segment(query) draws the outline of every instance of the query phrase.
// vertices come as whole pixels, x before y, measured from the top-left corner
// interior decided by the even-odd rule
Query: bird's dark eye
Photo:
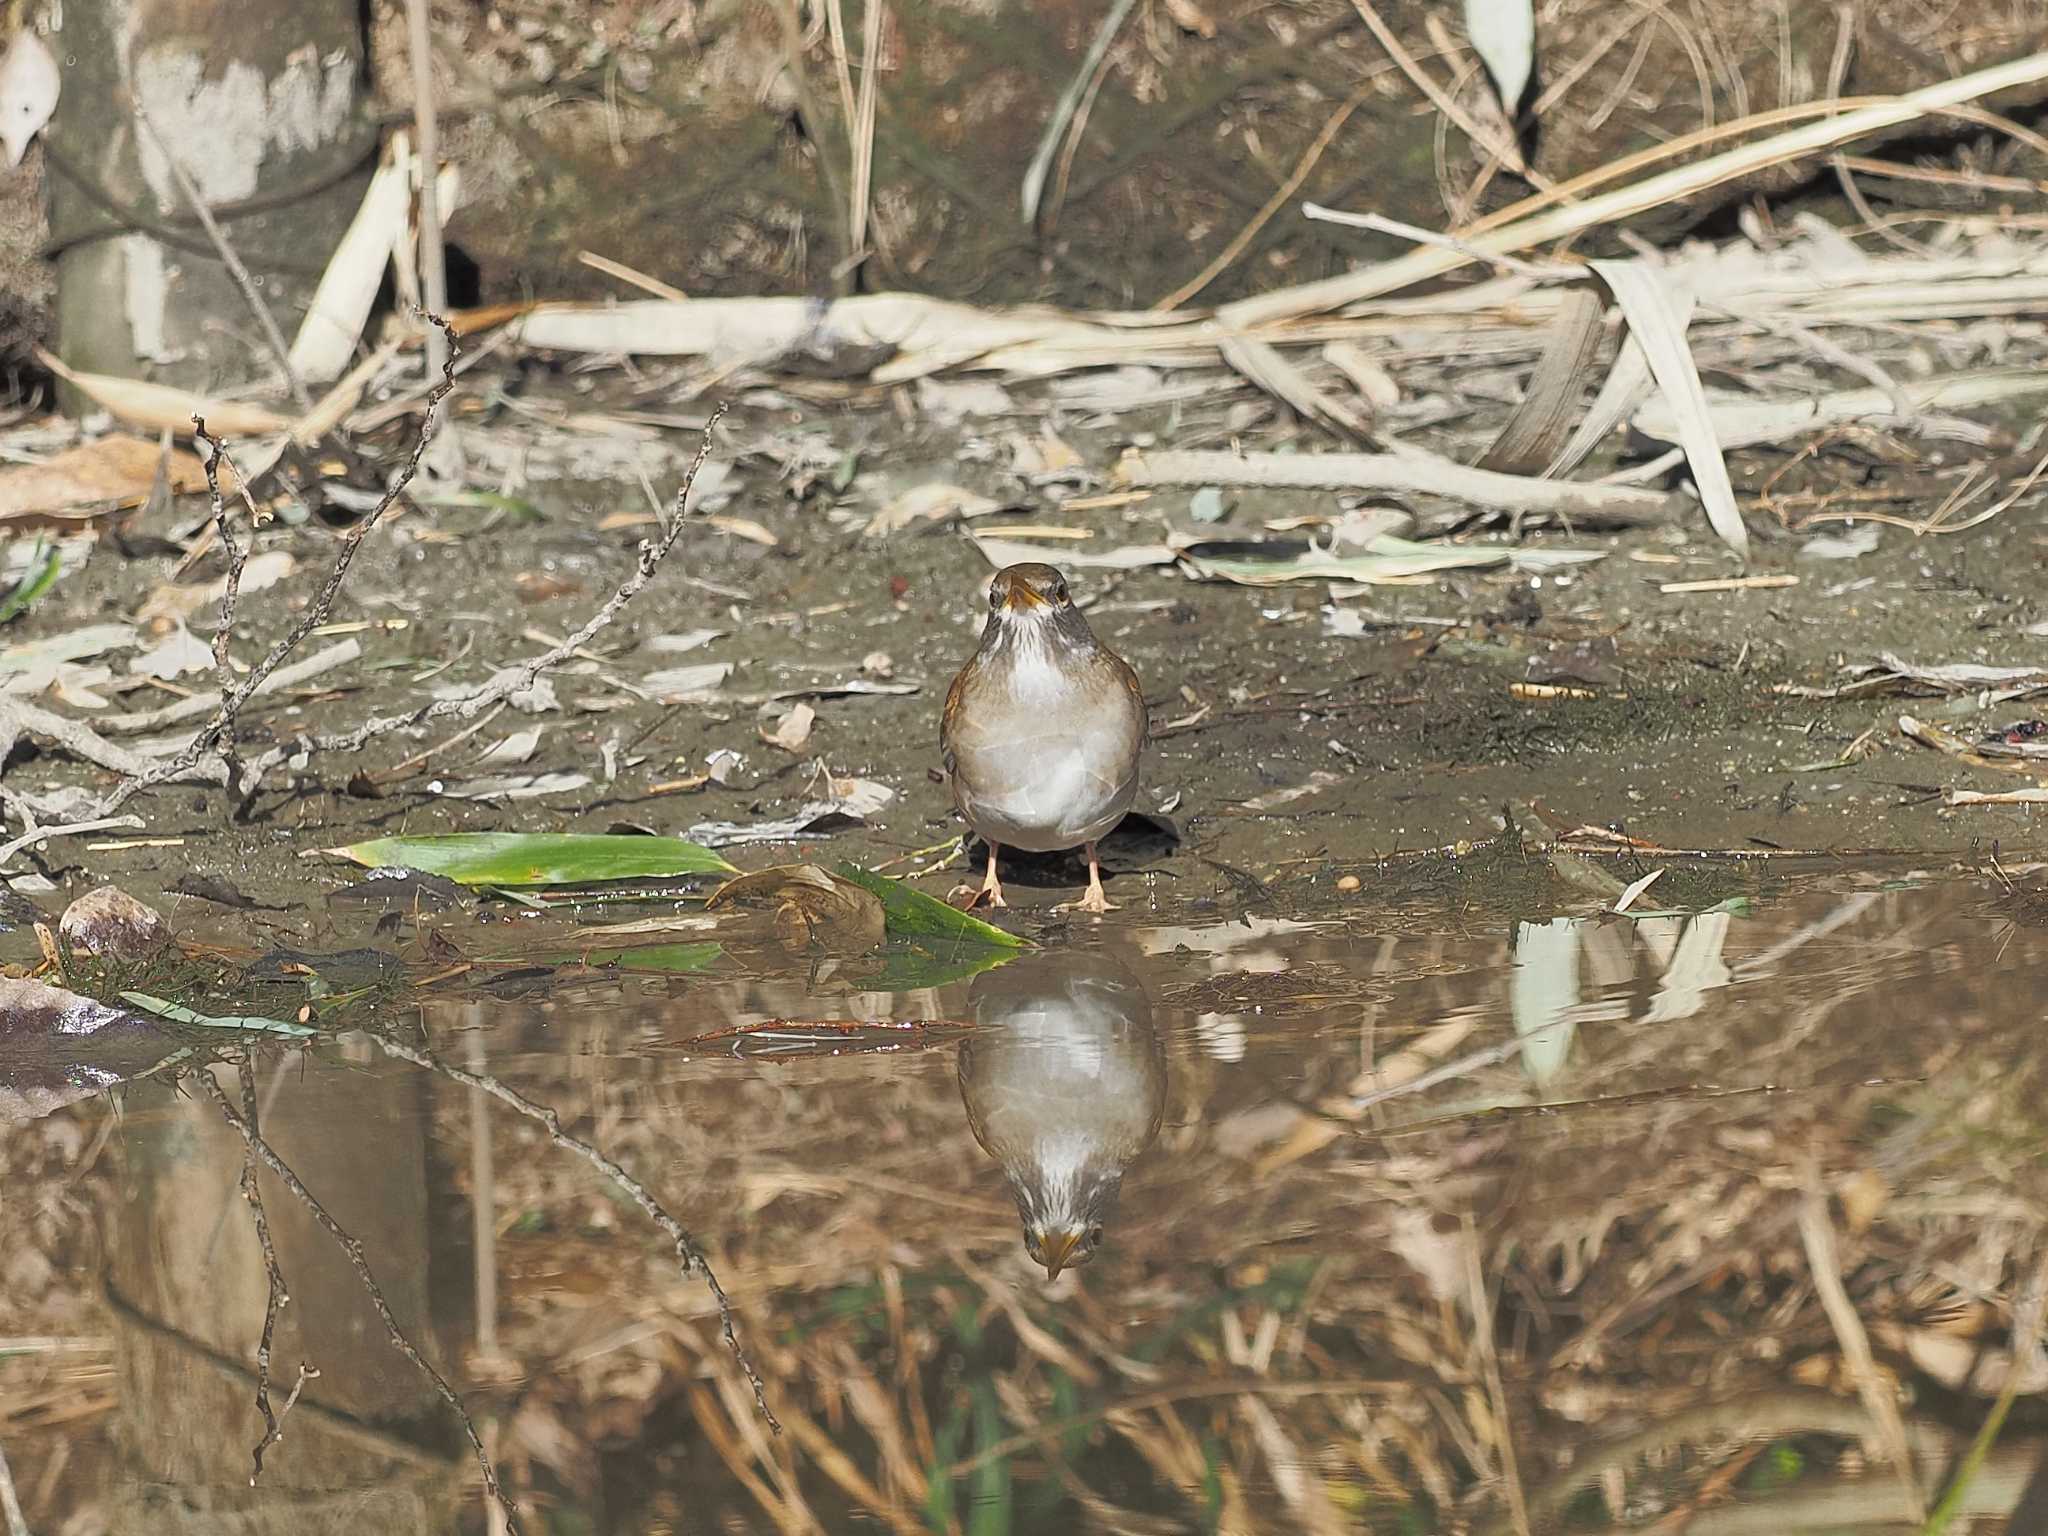
[[[1086,1236],[1087,1245],[1092,1249],[1100,1244],[1103,1234],[1103,1228],[1099,1224],[1089,1227]]]
[[[1002,602],[1001,592],[998,586],[992,584],[988,596],[989,606],[993,609],[1000,607]]]
[[[1053,592],[1056,601],[1062,604],[1069,602],[1069,590],[1065,581],[1061,580],[1054,585]]]

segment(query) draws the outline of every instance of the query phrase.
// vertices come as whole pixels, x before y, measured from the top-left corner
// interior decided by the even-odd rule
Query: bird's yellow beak
[[[1048,1236],[1043,1245],[1044,1263],[1049,1280],[1056,1280],[1062,1269],[1068,1265],[1080,1243],[1081,1233],[1071,1230]]]
[[[1050,606],[1049,601],[1023,581],[1013,581],[1006,590],[1004,604],[1007,609],[1014,612],[1024,612],[1032,609]]]

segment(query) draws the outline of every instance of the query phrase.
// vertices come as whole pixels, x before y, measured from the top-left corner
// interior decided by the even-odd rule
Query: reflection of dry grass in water
[[[87,1190],[81,1186],[94,1175],[115,1121],[90,1105],[68,1109],[26,1126],[0,1126],[0,1444],[11,1453],[26,1514],[32,1520],[47,1518],[47,1500],[62,1478],[81,1476],[74,1454],[91,1455],[85,1431],[113,1407],[112,1343],[95,1295],[74,1282],[94,1245]]]
[[[1539,1110],[1520,1064],[1501,1061],[1427,1094],[1348,1109],[1449,1029],[1471,1026],[1452,1054],[1501,1036],[1506,945],[1392,935],[1332,971],[1326,935],[1301,935],[1293,1014],[1282,981],[1219,982],[1187,1002],[1281,1008],[1277,1024],[1250,1017],[1244,1062],[1225,1071],[1169,1013],[1172,1097],[1160,1143],[1134,1173],[1095,1265],[1050,1290],[1023,1258],[1015,1211],[965,1124],[950,1047],[782,1063],[679,1059],[677,1042],[752,1017],[816,1017],[822,1003],[796,983],[580,985],[546,1023],[435,1004],[433,1027],[484,1023],[489,1065],[642,1177],[697,1235],[739,1309],[742,1335],[787,1432],[771,1436],[721,1341],[708,1297],[634,1211],[527,1121],[494,1112],[499,1355],[453,1372],[478,1414],[495,1414],[498,1461],[523,1503],[580,1505],[602,1484],[606,1529],[839,1529],[858,1511],[896,1531],[967,1529],[982,1504],[1008,1509],[1017,1530],[1546,1529],[1619,1527],[1738,1534],[1749,1504],[1790,1528],[1797,1499],[1873,1524],[1939,1496],[1955,1455],[2012,1373],[2014,1317],[2039,1316],[2042,1057],[2013,985],[2042,939],[2015,929],[1997,969],[1966,970],[1990,932],[1947,900],[1872,890],[1849,894],[1804,927],[1771,916],[1738,929],[1725,957],[1734,984],[1653,1016],[1652,926],[1589,929],[1638,954],[1632,983],[1603,990],[1579,1024],[1571,1075]],[[8,1256],[1,1332],[46,1333],[63,1347],[0,1361],[0,1436],[30,1480],[56,1483],[51,1447],[108,1407],[93,1304],[61,1275],[81,1272],[78,1180],[104,1117],[90,1110],[8,1133],[0,1235]],[[851,1015],[959,1016],[946,993],[843,999]],[[453,1086],[438,1099],[449,1165],[464,1167],[469,1101]],[[2048,1373],[2030,1348],[2016,1385],[2038,1392]]]
[[[585,1109],[599,1141],[677,1196],[740,1307],[746,1338],[789,1434],[772,1441],[720,1348],[700,1291],[679,1281],[653,1244],[622,1266],[618,1210],[560,1158],[502,1156],[508,1351],[526,1368],[505,1451],[515,1473],[586,1486],[605,1443],[698,1441],[726,1465],[728,1516],[793,1531],[835,1527],[856,1507],[898,1531],[963,1527],[977,1499],[1002,1502],[1026,1529],[1061,1506],[1096,1530],[1406,1529],[1400,1521],[1541,1529],[1570,1505],[1594,1524],[1710,1505],[1732,1487],[1758,1499],[1799,1460],[1807,1496],[1932,1501],[1960,1444],[2009,1375],[2013,1314],[2041,1253],[2040,1056],[1999,975],[1964,973],[1923,901],[1861,894],[1801,968],[1734,959],[1741,1002],[1659,1022],[1589,1024],[1571,1107],[1429,1122],[1415,1100],[1370,1136],[1314,1134],[1247,1076],[1221,1077],[1176,1035],[1174,1107],[1092,1270],[1051,1292],[1023,1262],[1014,1215],[953,1100],[950,1050],[657,1078],[644,1060],[573,1068],[559,1095]],[[815,1012],[794,986],[689,992],[687,1035],[728,1017]],[[1357,1065],[1357,1044],[1327,1032],[1308,1045],[1307,1080],[1342,1081]],[[1950,1389],[1951,1424],[1900,1403],[1900,1380]],[[614,1013],[555,1025],[563,1049],[622,1028]],[[704,1519],[701,1494],[655,1490],[649,1515]],[[1501,1065],[1464,1086],[1526,1098],[1514,1066]],[[1899,1030],[1890,997],[1905,977],[1922,1028]],[[1628,1457],[1606,1467],[1592,1447],[1639,1436]],[[1376,968],[1416,974],[1416,957],[1393,945]],[[1417,1038],[1386,1023],[1380,1060]],[[1911,1492],[1891,1468],[1894,1447],[1912,1458]],[[1466,976],[1497,983],[1504,951]],[[1762,1084],[1784,1091],[1731,1094],[1701,1086]],[[2019,1385],[2048,1384],[2037,1355]]]

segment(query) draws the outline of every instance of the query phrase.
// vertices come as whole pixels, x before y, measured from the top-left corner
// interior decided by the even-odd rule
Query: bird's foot
[[[1078,901],[1055,908],[1055,911],[1076,910],[1098,915],[1119,909],[1108,901],[1101,882],[1099,866],[1093,844],[1087,848],[1090,870],[1090,879],[1088,889]]]
[[[1056,913],[1078,911],[1098,915],[1119,910],[1119,906],[1108,901],[1104,892],[1100,886],[1094,886],[1079,899],[1073,902],[1060,904],[1052,910]]]

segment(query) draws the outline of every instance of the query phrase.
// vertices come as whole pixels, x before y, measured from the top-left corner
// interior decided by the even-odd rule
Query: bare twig
[[[85,722],[73,720],[17,698],[0,698],[0,742],[10,746],[22,733],[48,740],[87,763],[136,778],[155,773],[164,765],[106,739]],[[192,762],[180,764],[177,774],[161,774],[158,783],[187,774],[214,784],[226,782],[226,766],[218,761],[201,765],[196,754]],[[96,809],[105,815],[113,806],[105,803]]]
[[[403,1332],[365,1257],[362,1243],[339,1224],[253,1126],[243,1121],[210,1071],[202,1068],[189,1074],[213,1100],[229,1127],[241,1135],[249,1149],[264,1163],[344,1251],[379,1316],[394,1347],[435,1386],[438,1394],[455,1412],[476,1457],[489,1496],[505,1510],[508,1522],[516,1533],[516,1509],[504,1491],[469,1412],[451,1386]]]
[[[488,1074],[476,1073],[444,1061],[427,1049],[412,1047],[375,1032],[372,1037],[384,1052],[482,1091],[544,1126],[554,1144],[583,1158],[623,1191],[673,1243],[684,1275],[700,1275],[716,1303],[725,1342],[751,1386],[759,1411],[778,1435],[782,1428],[767,1403],[764,1384],[737,1338],[730,1301],[692,1235],[675,1220],[648,1189],[619,1164],[592,1145],[566,1132],[556,1109],[533,1102]]]
[[[93,819],[78,823],[43,826],[29,825],[22,835],[0,846],[0,867],[4,867],[17,853],[30,846],[38,846],[53,838],[118,828],[137,829],[145,825],[141,817],[131,815]],[[27,821],[26,807],[17,803],[15,809]]]
[[[341,551],[318,593],[287,632],[234,690],[225,695],[214,717],[181,752],[130,777],[103,798],[98,808],[101,814],[109,814],[137,792],[188,774],[230,732],[244,705],[312,631],[325,622],[362,542],[410,485],[434,434],[440,403],[454,387],[452,366],[460,351],[459,338],[451,325],[436,313],[424,317],[446,337],[450,348],[440,383],[429,393],[423,420],[407,462],[377,504],[343,536]]]
[[[168,168],[231,277],[256,318],[266,343],[278,364],[294,398],[302,410],[309,410],[313,403],[308,390],[289,359],[289,349],[273,315],[265,303],[250,274],[227,239],[201,191],[179,159],[172,145],[159,133],[147,113],[143,112],[138,98],[134,110],[164,158]]]
[[[265,1423],[265,1432],[252,1451],[251,1487],[260,1479],[265,1451],[281,1438],[281,1416],[273,1412],[270,1401],[271,1350],[278,1313],[290,1298],[277,1257],[258,1183],[256,1155],[253,1139],[246,1145],[240,1188],[250,1207],[264,1262],[267,1285],[264,1319],[256,1353],[257,1366],[256,1405]],[[242,1117],[253,1133],[259,1128],[255,1078],[255,1056],[252,1050],[239,1070]],[[296,1384],[290,1397],[295,1401],[299,1391]],[[302,1364],[300,1383],[307,1373]]]
[[[200,693],[151,710],[129,711],[104,715],[95,724],[107,734],[129,734],[155,731],[206,715],[218,707],[223,696],[217,692]],[[361,657],[362,645],[352,637],[337,642],[289,666],[281,667],[251,694],[251,701],[291,688]]]
[[[690,489],[708,457],[715,428],[728,406],[721,402],[706,423],[699,448],[676,493],[674,510],[658,540],[640,542],[635,568],[608,599],[581,627],[548,651],[505,669],[476,691],[453,698],[438,699],[403,714],[375,718],[347,732],[313,739],[316,750],[354,752],[376,736],[391,730],[411,728],[452,716],[467,720],[531,687],[541,674],[566,661],[616,618],[617,614],[642,591],[679,540],[686,527],[685,508]]]
[[[224,496],[220,486],[219,469],[225,454],[225,445],[208,431],[203,416],[195,414],[192,419],[196,439],[206,446],[208,454],[203,466],[209,490],[209,506],[215,531],[225,553],[227,568],[220,603],[218,624],[212,648],[223,697],[233,687],[235,681],[229,658],[229,649],[240,585],[248,551],[237,539],[228,520]]]
[[[220,486],[219,471],[226,447],[207,430],[203,416],[193,414],[195,437],[206,445],[208,452],[204,465],[213,524],[227,563],[212,649],[222,697],[226,697],[236,682],[230,659],[230,645],[241,580],[249,548],[237,540],[227,516],[225,499]],[[223,748],[231,783],[240,777],[231,740]],[[238,471],[235,476],[245,498],[250,495]],[[254,508],[251,502],[251,546],[255,532]]]

